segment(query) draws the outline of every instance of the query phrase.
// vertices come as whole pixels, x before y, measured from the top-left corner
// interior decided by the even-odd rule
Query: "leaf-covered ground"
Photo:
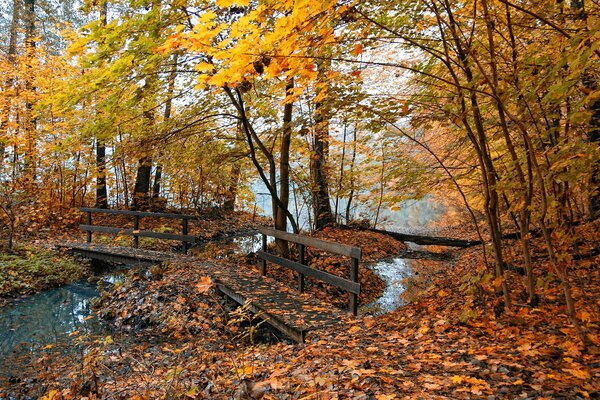
[[[423,289],[410,304],[385,315],[350,318],[342,325],[310,334],[306,344],[296,344],[283,340],[265,330],[256,337],[266,343],[251,346],[245,335],[251,330],[248,324],[227,324],[232,320],[238,320],[201,272],[183,268],[167,268],[155,271],[149,276],[138,276],[118,287],[104,299],[102,313],[110,315],[114,323],[127,331],[139,330],[136,334],[118,335],[88,345],[88,351],[80,361],[40,357],[37,381],[13,385],[10,390],[48,398],[116,398],[296,399],[497,398],[555,399],[599,398],[600,364],[598,330],[600,301],[598,255],[576,260],[570,274],[580,317],[594,345],[586,348],[579,342],[566,316],[559,282],[552,274],[543,251],[534,251],[540,306],[533,308],[519,304],[519,290],[512,293],[517,304],[510,312],[498,313],[498,300],[493,283],[486,275],[479,247],[458,251],[455,263],[426,262],[421,264],[419,278],[411,286]],[[585,241],[578,249],[584,254],[597,243],[597,226],[581,227]],[[514,243],[508,252],[509,262],[519,265],[518,251]],[[377,246],[380,240],[376,237],[370,246]],[[516,273],[511,279],[521,279]]]

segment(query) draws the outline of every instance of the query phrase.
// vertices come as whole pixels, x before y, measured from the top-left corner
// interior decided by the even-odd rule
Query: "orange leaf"
[[[360,55],[363,51],[363,47],[361,43],[357,44],[351,52],[352,55],[356,56]]]
[[[207,294],[211,287],[212,287],[213,283],[212,279],[209,277],[203,277],[196,283],[196,287],[198,291],[202,294]]]

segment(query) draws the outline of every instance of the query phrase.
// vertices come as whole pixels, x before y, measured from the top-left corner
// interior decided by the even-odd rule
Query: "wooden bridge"
[[[260,275],[250,270],[241,269],[226,263],[215,265],[187,255],[188,247],[196,242],[194,236],[189,234],[189,220],[196,217],[190,215],[85,208],[80,209],[87,214],[87,223],[80,225],[80,229],[87,233],[87,243],[67,243],[58,245],[84,257],[113,263],[151,265],[168,261],[173,262],[184,262],[202,269],[210,276],[224,295],[242,305],[248,303],[252,311],[258,314],[271,325],[296,341],[303,342],[307,332],[320,329],[340,322],[343,317],[340,310],[303,294],[306,276],[324,282],[342,289],[349,293],[349,311],[356,316],[358,308],[358,297],[361,288],[358,282],[358,271],[361,254],[360,248],[267,228],[258,229],[262,236],[262,249],[256,253],[261,261]],[[349,273],[350,280],[307,266],[305,261],[306,247],[310,247],[336,254],[350,257],[352,261]],[[139,221],[143,218],[166,218],[182,220],[182,234],[165,233],[141,230]],[[183,242],[181,253],[156,251],[139,249],[139,237],[157,238]],[[300,255],[298,262],[269,253],[267,245],[267,236],[296,244]],[[93,225],[93,213],[130,215],[133,219],[133,229],[126,229],[110,226]],[[291,289],[283,283],[267,276],[267,263],[274,263],[297,272],[297,291]],[[91,243],[94,232],[132,236],[132,247],[112,246]]]

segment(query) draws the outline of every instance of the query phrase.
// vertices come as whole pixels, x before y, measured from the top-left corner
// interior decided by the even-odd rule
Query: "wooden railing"
[[[87,242],[92,243],[92,232],[118,234],[122,234],[134,237],[132,245],[135,249],[139,247],[139,237],[145,237],[181,241],[183,245],[183,250],[186,255],[190,244],[196,243],[194,235],[188,235],[189,231],[189,220],[196,217],[190,215],[167,213],[159,213],[122,210],[99,209],[91,208],[80,208],[81,211],[87,213],[87,224],[80,225],[80,230],[87,232]],[[177,219],[182,219],[182,235],[176,234],[140,230],[140,219],[143,217]],[[94,213],[117,214],[133,216],[133,229],[123,229],[118,227],[93,225],[92,215]]]
[[[361,286],[358,279],[358,268],[361,256],[361,249],[359,248],[286,232],[269,228],[259,228],[259,231],[262,235],[262,251],[258,251],[257,255],[261,260],[261,273],[264,277],[267,272],[267,262],[271,262],[298,272],[298,290],[303,293],[305,282],[305,276],[309,276],[316,279],[337,287],[349,292],[349,311],[356,315],[358,310],[358,296],[360,293]],[[305,251],[307,246],[327,251],[328,252],[340,255],[351,257],[350,279],[346,279],[305,265]],[[299,245],[299,262],[294,261],[268,253],[267,250],[267,236],[269,236],[289,242],[295,243]]]

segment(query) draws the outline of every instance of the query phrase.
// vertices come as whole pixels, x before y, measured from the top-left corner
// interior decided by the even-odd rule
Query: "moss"
[[[87,270],[85,265],[67,256],[62,256],[52,251],[28,248],[20,248],[7,252],[0,251],[0,297],[33,293],[45,289],[65,284],[82,278]]]

